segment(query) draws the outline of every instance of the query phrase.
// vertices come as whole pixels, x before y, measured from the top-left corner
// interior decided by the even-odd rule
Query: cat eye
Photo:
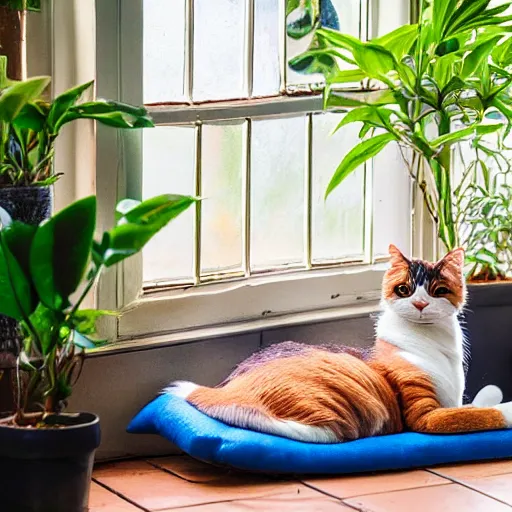
[[[434,296],[438,296],[438,297],[446,295],[450,293],[450,291],[447,287],[441,286],[437,288],[436,289],[434,292]]]
[[[394,291],[398,297],[403,298],[407,297],[411,295],[411,291],[409,286],[404,284],[396,286]]]

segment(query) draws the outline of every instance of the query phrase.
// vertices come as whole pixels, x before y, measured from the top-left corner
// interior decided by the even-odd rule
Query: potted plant
[[[37,224],[50,215],[52,207],[52,185],[62,173],[56,173],[53,166],[55,142],[65,125],[78,119],[92,119],[116,128],[131,129],[154,126],[145,109],[108,100],[80,101],[81,97],[93,87],[92,81],[75,87],[48,101],[39,98],[50,83],[49,77],[36,77],[14,83],[1,73],[4,58],[0,57],[0,207],[4,208],[13,219],[32,224]],[[0,317],[0,351],[11,356],[0,359],[0,370],[6,373],[13,367],[18,348],[17,323],[5,317]],[[8,398],[11,394],[8,389],[10,378],[4,378],[0,384],[0,412],[12,406]]]
[[[4,510],[25,512],[38,511],[65,512],[86,510],[94,451],[99,443],[99,419],[90,413],[71,414],[63,412],[83,362],[84,350],[105,343],[96,335],[96,322],[102,316],[116,313],[82,308],[83,300],[104,271],[136,253],[164,226],[195,202],[194,198],[186,196],[163,195],[143,202],[124,200],[117,205],[117,224],[95,242],[96,200],[94,196],[79,200],[37,226],[10,220],[5,210],[0,212],[3,226],[0,232],[0,312],[20,323],[22,331],[22,345],[17,363],[16,409],[13,414],[0,419],[0,480],[5,491],[2,497],[2,506]]]
[[[356,122],[361,124],[360,141],[342,160],[328,185],[326,197],[351,173],[365,161],[375,156],[390,143],[399,144],[411,178],[422,193],[426,207],[435,224],[442,249],[450,250],[464,243],[468,250],[469,278],[488,283],[490,278],[505,275],[505,266],[496,259],[498,252],[489,258],[496,244],[506,245],[505,213],[496,209],[497,202],[510,213],[510,206],[502,191],[485,186],[481,190],[483,197],[468,205],[467,200],[478,183],[488,184],[496,171],[510,175],[509,169],[502,171],[506,138],[512,126],[512,40],[509,36],[512,16],[506,14],[510,1],[491,8],[489,0],[423,0],[418,3],[418,23],[404,26],[368,42],[325,28],[318,28],[308,51],[294,58],[289,64],[296,69],[318,72],[321,64],[326,80],[324,102],[327,109],[348,111],[336,129]],[[471,395],[488,382],[502,386],[507,400],[512,398],[509,361],[512,356],[510,341],[512,302],[512,285],[506,284],[500,288],[485,286],[489,293],[497,296],[492,301],[486,296],[484,309],[475,288],[471,285],[469,306],[472,310],[467,317],[473,356],[468,375],[468,390]],[[491,211],[500,226],[494,242],[487,227],[465,231],[467,220],[485,218]],[[368,92],[358,98],[339,88],[340,84],[362,81]],[[471,157],[461,168],[455,168],[454,152],[463,150]],[[462,214],[468,207],[472,213],[469,218]],[[478,270],[483,264],[488,270]]]

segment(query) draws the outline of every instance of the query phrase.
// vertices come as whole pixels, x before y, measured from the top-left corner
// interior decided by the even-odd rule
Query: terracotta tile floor
[[[170,457],[102,464],[95,469],[90,501],[90,512],[165,512],[172,511],[203,512],[260,511],[299,512],[331,511],[392,512],[489,512],[512,511],[512,461],[508,461],[438,467],[421,470],[343,477],[318,477],[281,479],[269,476],[248,474],[217,468],[194,460],[183,454]]]

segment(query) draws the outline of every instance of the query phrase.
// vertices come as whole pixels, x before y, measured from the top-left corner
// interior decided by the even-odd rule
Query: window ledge
[[[253,332],[291,326],[325,322],[352,318],[365,317],[377,313],[380,309],[380,301],[378,297],[381,293],[376,291],[374,300],[361,300],[360,303],[334,308],[287,314],[271,317],[261,318],[213,326],[195,328],[179,332],[121,339],[117,342],[88,352],[89,357],[101,356],[113,352],[130,352],[152,348],[193,342],[207,339],[241,335]]]

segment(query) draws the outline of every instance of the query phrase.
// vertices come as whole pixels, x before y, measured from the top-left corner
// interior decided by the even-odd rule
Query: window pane
[[[359,37],[360,27],[360,0],[321,0],[321,22],[324,27],[337,29],[344,33]],[[291,37],[287,36],[287,58],[288,62],[292,58],[307,50],[313,39],[313,31],[307,35],[299,39],[295,39]],[[287,70],[287,85],[293,85],[317,83],[324,81],[323,75],[319,73],[315,74],[303,74],[292,70],[288,65]],[[300,6],[290,13],[287,18],[287,28],[293,20],[302,19],[304,11]],[[342,70],[350,67],[345,62],[341,61],[338,64]]]
[[[143,10],[143,71],[144,103],[152,103],[174,101],[184,101],[185,27],[185,0],[173,0],[170,4],[169,0],[145,0]]]
[[[222,99],[239,98],[244,96],[245,76],[244,68],[245,56],[245,0],[195,0],[194,7],[195,20],[194,31],[194,77],[193,96],[195,101]]]
[[[195,131],[193,127],[169,127],[165,126],[143,131],[143,198],[148,198],[165,193],[194,194]],[[173,221],[150,241],[143,252],[143,274],[144,280],[192,278],[193,272],[193,227],[194,209],[190,208]]]
[[[267,268],[278,265],[304,262],[304,186],[306,138],[304,117],[296,117],[268,120],[254,121],[252,129],[251,180],[251,267],[255,269]]]
[[[256,0],[255,5],[254,36],[253,90],[253,96],[267,96],[279,94],[280,82],[280,65],[279,61],[280,49],[279,38],[280,40],[279,19],[279,0]]]
[[[391,143],[374,159],[373,167],[374,171],[373,176],[374,203],[373,224],[373,249],[375,257],[388,256],[388,245],[392,243],[408,254],[410,241],[411,204],[409,175],[402,159],[398,145]]]
[[[240,122],[235,124],[203,125],[202,164],[202,210],[201,221],[202,225],[201,254],[202,272],[207,272],[231,269],[240,269],[242,261],[242,181],[244,134],[244,123]]]
[[[361,259],[363,254],[364,230],[364,173],[362,167],[350,175],[325,199],[325,192],[333,174],[342,159],[358,141],[358,128],[353,125],[347,125],[331,136],[332,131],[343,117],[338,114],[313,115],[313,146],[312,235],[312,257],[314,262],[326,262],[346,258]]]
[[[376,6],[376,14],[373,18],[374,27],[372,32],[375,37],[381,36],[401,26],[409,23],[409,8],[410,0],[385,0],[385,2],[375,2]]]

